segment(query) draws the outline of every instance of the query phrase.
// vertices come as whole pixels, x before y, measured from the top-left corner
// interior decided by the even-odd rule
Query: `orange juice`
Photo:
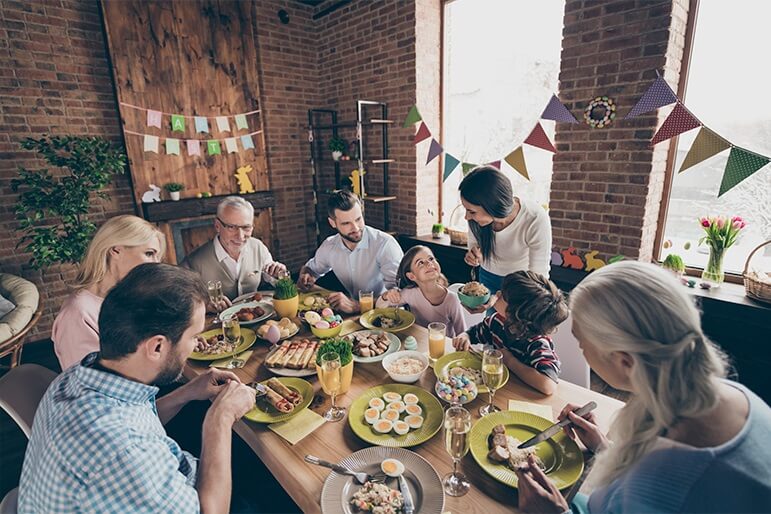
[[[359,297],[360,311],[362,314],[374,308],[374,296],[373,292],[363,292],[363,291],[359,293]]]
[[[443,356],[445,351],[445,336],[440,333],[431,333],[429,336],[429,354],[432,359],[437,359]]]

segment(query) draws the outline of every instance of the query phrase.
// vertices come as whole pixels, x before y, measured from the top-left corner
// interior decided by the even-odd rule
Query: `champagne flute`
[[[241,341],[241,335],[240,324],[237,315],[234,313],[224,319],[222,323],[223,335],[227,343],[237,346]]]
[[[463,496],[470,490],[470,483],[463,474],[458,472],[458,465],[461,459],[465,456],[469,449],[469,441],[468,436],[472,425],[470,412],[459,405],[452,405],[446,412],[444,417],[445,439],[445,449],[453,459],[453,471],[443,477],[443,486],[446,493],[451,496]]]
[[[480,408],[479,413],[482,416],[501,410],[494,405],[494,397],[496,390],[502,386],[504,381],[504,372],[503,355],[501,351],[493,348],[489,348],[484,351],[482,362],[482,377],[484,385],[488,388],[489,394],[489,404]]]
[[[223,298],[222,285],[220,280],[207,281],[207,291],[209,295],[210,303],[214,306],[219,305],[222,301]]]
[[[339,355],[334,352],[328,352],[321,356],[321,363],[318,369],[318,375],[322,388],[326,394],[330,395],[332,404],[329,410],[324,414],[324,418],[328,421],[336,422],[341,420],[345,417],[346,408],[336,407],[336,397],[341,387],[341,363]]]

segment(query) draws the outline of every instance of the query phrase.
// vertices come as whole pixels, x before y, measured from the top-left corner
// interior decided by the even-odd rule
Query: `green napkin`
[[[526,412],[551,420],[553,420],[552,408],[547,405],[533,403],[515,400],[508,400],[508,410],[513,411],[521,411]]]
[[[306,408],[296,415],[285,421],[269,424],[268,428],[293,445],[297,443],[316,429],[325,423],[325,419],[317,413]]]

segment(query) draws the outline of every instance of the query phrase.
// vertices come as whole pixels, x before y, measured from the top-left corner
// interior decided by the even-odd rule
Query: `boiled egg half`
[[[381,464],[381,469],[384,473],[390,477],[396,478],[403,474],[405,470],[405,466],[399,460],[390,458],[384,460]]]

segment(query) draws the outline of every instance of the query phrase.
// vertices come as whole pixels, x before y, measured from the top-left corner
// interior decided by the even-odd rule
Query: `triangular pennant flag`
[[[432,136],[428,128],[422,121],[418,131],[415,135],[414,140],[414,144],[418,145],[417,144],[422,141]]]
[[[501,160],[497,160],[486,164],[489,166],[491,166],[499,170],[500,170]]]
[[[226,138],[225,141],[225,146],[228,153],[236,153],[238,150],[236,142],[236,138]]]
[[[176,131],[183,132],[185,131],[185,119],[183,115],[172,114],[171,117],[171,121],[172,131]]]
[[[719,197],[769,163],[771,159],[745,150],[734,146],[731,150],[722,179],[718,196]]]
[[[166,148],[166,154],[173,155],[180,155],[180,147],[178,139],[167,138],[165,142]]]
[[[462,171],[464,176],[465,176],[473,169],[478,166],[477,164],[469,163],[464,162],[463,164],[462,162]]]
[[[675,107],[654,136],[650,144],[652,146],[669,139],[680,134],[688,131],[701,125],[702,124],[679,103]]]
[[[526,179],[529,180],[529,177],[524,157],[523,147],[521,145],[504,158],[504,160],[521,175]]]
[[[203,117],[196,116],[194,119],[196,133],[209,133],[209,128],[207,118]]]
[[[663,77],[660,75],[648,89],[629,113],[625,117],[625,119],[637,116],[653,110],[663,106],[671,104],[677,101],[677,97]]]
[[[144,134],[143,151],[146,152],[153,152],[158,153],[159,145],[159,137],[157,136]]]
[[[248,125],[246,117],[244,114],[239,114],[235,116],[235,118],[236,126],[237,130],[243,129],[247,129]]]
[[[562,104],[557,96],[554,93],[541,116],[542,119],[547,119],[561,122],[578,123],[578,121],[566,107]]]
[[[408,127],[422,120],[422,118],[418,111],[417,107],[414,104],[410,109],[406,118],[404,122],[403,127]]]
[[[717,134],[705,127],[702,127],[693,143],[680,168],[679,173],[717,154],[730,147],[730,143]]]
[[[154,126],[161,129],[161,119],[162,113],[159,111],[147,109],[147,126],[151,127]]]
[[[207,143],[207,151],[208,155],[220,155],[221,153],[221,149],[220,144],[218,140],[209,140]]]
[[[252,149],[254,148],[254,144],[251,135],[242,135],[241,138],[242,145],[245,150],[248,149]]]
[[[458,159],[448,153],[445,153],[444,164],[443,181],[447,179],[454,170],[460,163]]]
[[[201,156],[200,144],[200,140],[188,140],[186,141],[188,156]]]
[[[220,116],[216,117],[216,124],[220,132],[230,132],[230,127],[228,119],[226,116]]]
[[[556,149],[551,142],[539,122],[538,122],[527,138],[525,139],[524,143],[533,146],[556,153]]]
[[[427,157],[426,166],[435,158],[442,153],[442,147],[436,140],[432,138]]]

